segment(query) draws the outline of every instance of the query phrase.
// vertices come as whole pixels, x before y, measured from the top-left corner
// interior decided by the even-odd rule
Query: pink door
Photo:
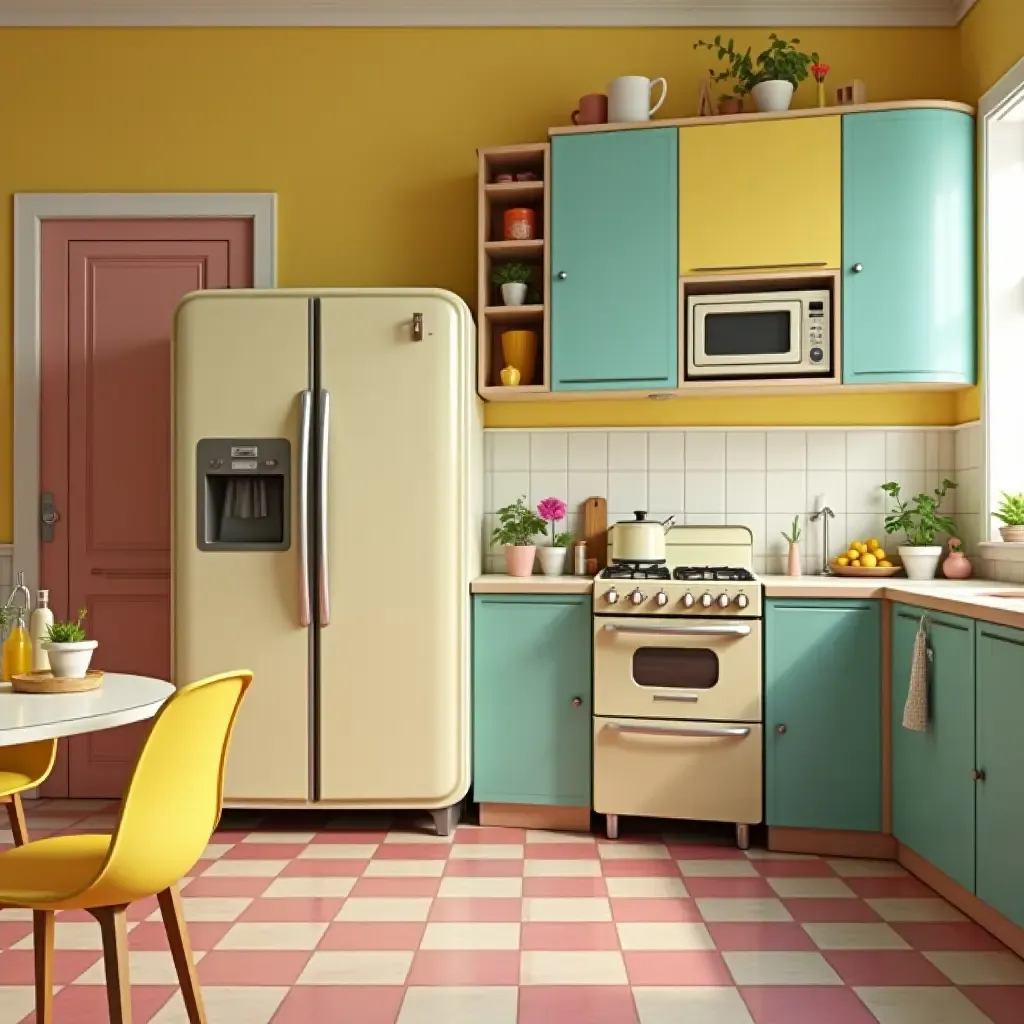
[[[170,542],[171,484],[171,327],[174,308],[185,293],[201,288],[252,287],[252,226],[249,220],[44,220],[42,227],[41,286],[42,376],[41,413],[41,491],[51,493],[59,516],[53,541],[41,544],[41,586],[49,588],[55,616],[63,618],[87,607],[89,635],[100,643],[94,664],[107,671],[171,678]],[[120,797],[148,726],[144,724],[79,736],[63,742],[57,766],[43,792],[74,797]]]

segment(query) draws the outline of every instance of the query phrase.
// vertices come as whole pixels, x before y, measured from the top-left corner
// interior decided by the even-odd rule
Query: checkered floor
[[[354,830],[353,823],[298,817],[263,820],[228,817],[182,891],[211,1024],[714,1024],[1020,1024],[1024,1019],[1024,963],[893,863],[790,857],[648,836],[613,843],[591,837],[461,826],[452,840],[412,831]],[[107,1021],[98,925],[83,914],[58,916],[56,1024],[99,1024]],[[135,1024],[186,1024],[155,901],[131,907],[130,940]],[[32,1021],[32,954],[29,916],[9,910],[0,914],[0,1024]],[[29,806],[29,824],[36,838],[61,831],[109,831],[116,809],[108,803],[46,800]]]

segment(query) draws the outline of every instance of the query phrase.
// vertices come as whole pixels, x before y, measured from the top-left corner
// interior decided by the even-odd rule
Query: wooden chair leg
[[[180,895],[175,885],[158,893],[158,900],[170,949],[176,970],[182,995],[190,1024],[207,1024],[201,991],[197,978],[186,923],[184,918]]]
[[[19,794],[15,793],[9,797],[6,808],[13,837],[14,845],[19,846],[29,843],[29,837],[25,819],[23,804]]]
[[[35,1019],[38,1024],[53,1024],[54,1020],[53,1010],[54,936],[55,915],[54,911],[36,910],[33,914],[34,955],[35,975]]]
[[[97,919],[101,928],[110,1024],[131,1024],[131,1010],[126,912],[126,905],[91,909],[89,913]]]

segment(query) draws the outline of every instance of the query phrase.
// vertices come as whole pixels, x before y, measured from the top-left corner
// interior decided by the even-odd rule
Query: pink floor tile
[[[597,858],[596,843],[527,843],[525,847],[525,859],[562,860],[592,860]]]
[[[199,877],[191,880],[181,890],[183,896],[192,897],[256,897],[262,895],[274,880],[270,878]]]
[[[337,922],[330,925],[318,945],[318,950],[399,950],[412,951],[418,949],[426,925],[421,922]]]
[[[524,864],[522,859],[499,860],[485,860],[457,859],[448,860],[444,872],[446,876],[467,877],[518,877],[523,874]]]
[[[759,873],[765,878],[774,877],[837,877],[835,873],[827,861],[821,860],[806,861],[800,860],[760,859],[752,862]]]
[[[526,842],[526,830],[522,828],[480,827],[462,827],[456,831],[454,842],[460,844],[472,843],[479,844],[502,844],[521,845]]]
[[[369,864],[369,860],[332,859],[301,859],[290,861],[283,869],[278,877],[359,877]]]
[[[613,919],[617,922],[698,922],[702,920],[694,900],[679,898],[613,898],[610,900]]]
[[[317,922],[334,921],[341,909],[345,900],[339,898],[276,898],[255,899],[243,912],[237,920],[252,922]]]
[[[567,923],[557,922],[527,922],[522,925],[520,946],[524,950],[577,951],[590,950],[619,950],[619,941],[617,931],[614,924],[610,922]]]
[[[637,860],[620,859],[607,859],[602,862],[603,874],[608,877],[679,877],[680,873],[677,864],[672,860],[641,859]]]
[[[29,935],[32,931],[32,926],[30,922],[16,922],[12,921],[8,922],[0,921],[0,950],[5,950],[17,942]]]
[[[291,990],[280,1005],[273,1019],[273,1024],[331,1024],[345,1022],[355,1024],[395,1024],[405,992],[405,988],[394,986],[301,986]]]
[[[160,950],[169,948],[165,929],[162,921],[151,922],[145,921],[139,924],[128,933],[129,948],[139,950]],[[232,922],[189,922],[187,927],[191,945],[194,951],[204,951],[213,949],[232,927]]]
[[[744,922],[709,923],[707,927],[717,948],[722,951],[816,951],[817,948],[807,933],[799,924],[783,922],[748,923]]]
[[[572,986],[561,987],[527,986],[520,989],[518,1024],[628,1024],[636,1024],[637,1015],[631,990],[623,986],[604,986],[594,987]]]
[[[972,922],[956,922],[908,923],[894,923],[890,926],[917,951],[1003,951],[1006,947],[987,931]]]
[[[1020,1024],[1024,1017],[1024,987],[1016,986],[986,986],[984,987],[965,987],[960,990],[992,1020],[994,1024]]]
[[[590,897],[607,895],[607,887],[603,877],[571,877],[567,878],[549,877],[525,877],[523,881],[523,896],[528,897]]]
[[[435,897],[441,884],[441,878],[401,877],[385,877],[381,878],[358,878],[350,894],[357,897]]]
[[[773,898],[777,895],[764,877],[707,877],[687,876],[684,884],[692,897],[746,898]]]
[[[720,953],[709,951],[627,951],[623,954],[631,986],[725,986],[733,984],[732,977]]]
[[[950,985],[950,980],[932,964],[920,952],[900,950],[832,950],[823,951],[823,955],[848,986],[919,986]]]
[[[307,844],[282,844],[238,843],[224,853],[222,859],[287,860],[298,857]]]
[[[741,987],[740,992],[756,1024],[876,1024],[876,1019],[850,988],[824,986],[787,987],[786,986]]]
[[[877,922],[882,919],[868,904],[858,899],[844,898],[794,898],[781,901],[796,921],[802,923],[854,923]]]
[[[415,954],[406,985],[459,986],[517,985],[519,980],[520,953],[516,951],[444,951],[422,950]]]
[[[434,922],[519,922],[522,916],[522,900],[517,898],[445,898],[436,900],[432,903],[429,913],[429,921]]]
[[[139,900],[129,905],[126,912],[127,920],[143,921],[154,913],[159,911],[159,905],[155,896]],[[90,916],[87,920],[93,920]]]
[[[400,843],[381,843],[373,854],[374,859],[401,860],[446,860],[451,852],[448,844],[440,845],[422,843],[418,844]]]
[[[669,842],[668,847],[671,857],[677,860],[698,860],[702,859],[721,860],[733,859],[740,860],[747,860],[744,852],[733,846],[701,844],[679,844]]]
[[[57,1022],[69,1021],[73,1024],[109,1024],[106,990],[103,986],[71,986],[57,993],[54,998],[54,1017]],[[148,1024],[162,1007],[174,996],[176,989],[169,986],[133,986],[131,992],[132,1024]],[[36,1019],[34,1012],[22,1024],[32,1024]]]
[[[0,955],[0,986],[17,985],[32,985],[34,976],[34,955],[32,950],[27,949],[7,950]],[[102,957],[100,951],[60,950],[54,958],[54,982],[60,985],[71,983]]]
[[[845,878],[845,884],[862,899],[877,898],[937,898],[936,892],[914,877],[907,877]]]
[[[387,833],[379,831],[368,832],[358,831],[346,831],[325,830],[316,833],[311,841],[314,844],[358,844],[369,845],[382,843],[386,837]]]
[[[213,950],[200,959],[196,967],[199,980],[202,985],[221,986],[286,986],[295,984],[312,955],[311,951],[277,950],[246,951],[236,950]]]

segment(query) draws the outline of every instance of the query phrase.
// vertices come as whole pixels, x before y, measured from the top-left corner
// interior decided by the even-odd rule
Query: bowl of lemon
[[[838,576],[861,577],[890,577],[901,571],[903,567],[891,560],[876,538],[872,538],[866,541],[851,540],[846,551],[831,561],[832,572]]]

